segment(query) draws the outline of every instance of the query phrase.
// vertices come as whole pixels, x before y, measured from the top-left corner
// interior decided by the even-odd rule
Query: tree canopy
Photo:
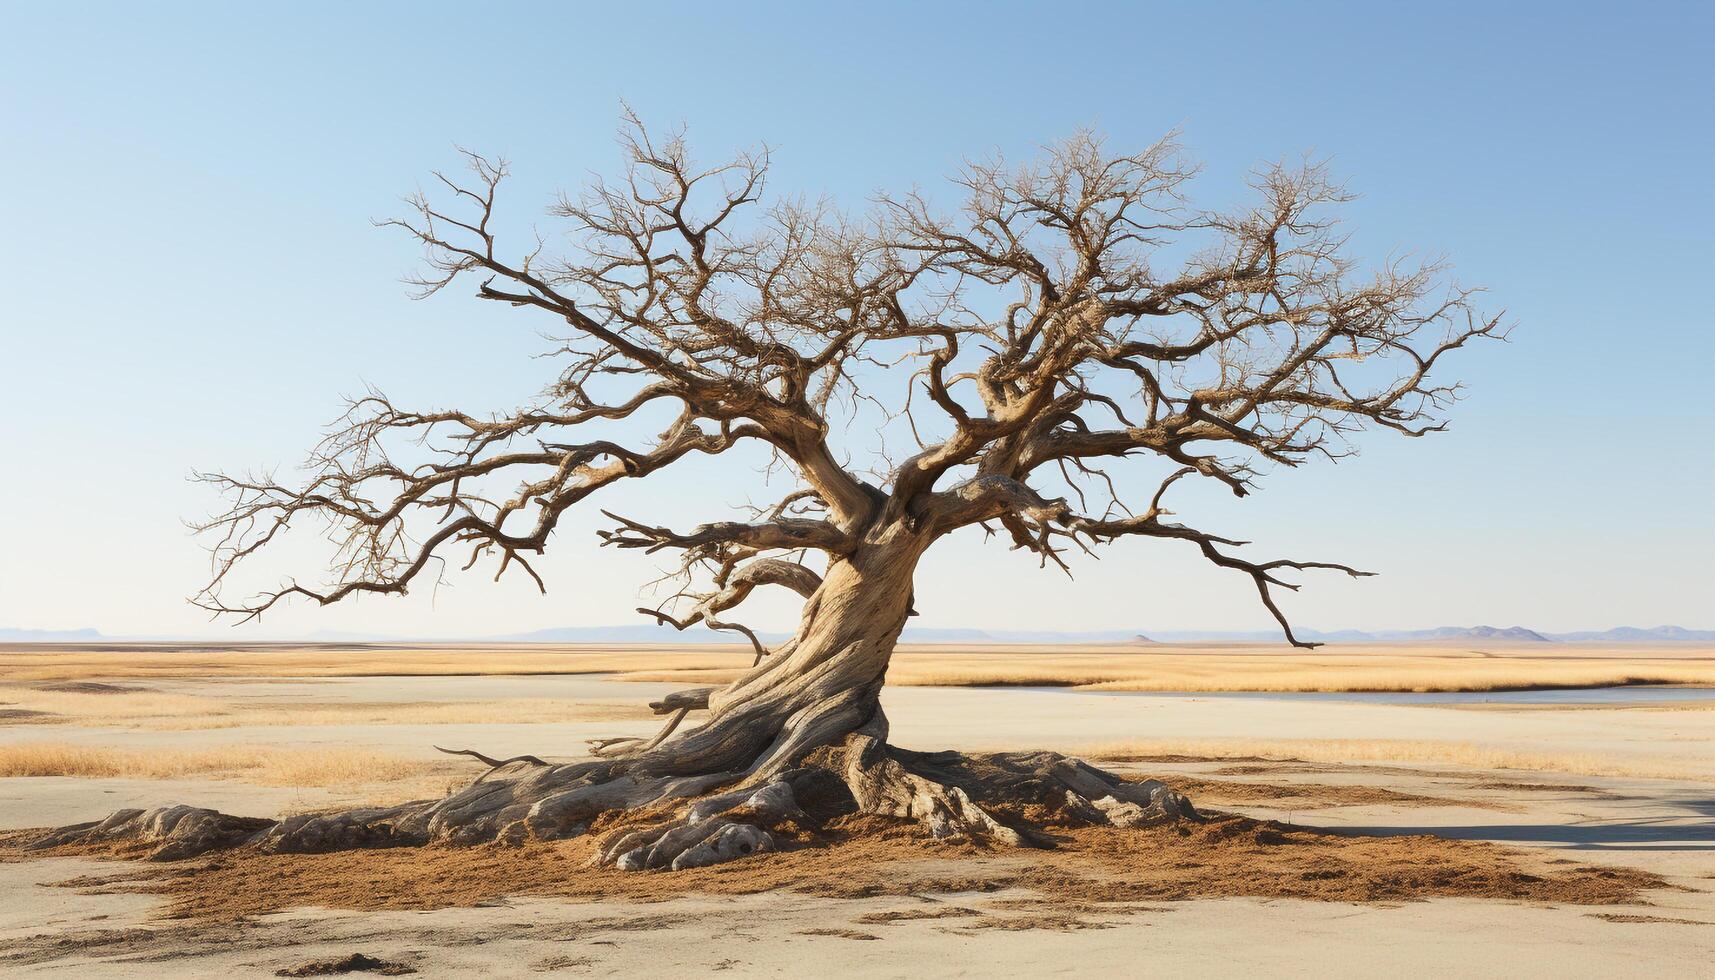
[[[1242,497],[1262,469],[1345,455],[1356,432],[1375,427],[1414,437],[1441,429],[1460,386],[1431,379],[1443,356],[1475,339],[1503,336],[1502,317],[1482,313],[1437,261],[1394,260],[1372,268],[1352,257],[1338,214],[1348,196],[1319,163],[1257,169],[1248,205],[1224,211],[1197,209],[1187,196],[1196,171],[1172,137],[1131,153],[1081,131],[1019,166],[997,158],[968,164],[950,179],[958,200],[949,207],[920,192],[880,195],[862,211],[764,195],[770,152],[758,148],[712,168],[695,165],[680,132],[660,140],[628,116],[622,173],[555,200],[548,212],[567,234],[503,244],[493,229],[507,162],[465,152],[467,173],[435,175],[435,192],[412,197],[406,216],[385,222],[423,245],[428,266],[413,282],[422,297],[467,283],[480,299],[519,308],[560,333],[557,380],[527,407],[503,415],[401,408],[377,391],[355,400],[311,456],[304,481],[205,473],[231,506],[198,527],[213,538],[214,577],[194,601],[213,612],[255,618],[290,596],[327,604],[361,593],[401,593],[450,558],[468,569],[486,557],[547,587],[533,566],[567,510],[609,486],[670,473],[676,461],[758,442],[785,464],[797,487],[758,512],[679,531],[623,516],[624,495],[604,494],[607,546],[677,552],[687,585],[661,621],[749,631],[724,615],[759,585],[784,585],[809,598],[822,582],[809,556],[850,556],[873,526],[898,524],[930,539],[976,524],[1059,566],[1066,548],[1093,549],[1130,536],[1190,541],[1210,563],[1246,574],[1292,643],[1300,646],[1270,590],[1297,587],[1282,574],[1314,568],[1368,574],[1331,562],[1240,557],[1241,542],[1172,519],[1163,503],[1176,480],[1212,480]],[[323,582],[282,586],[238,601],[224,597],[227,575],[307,517],[325,520],[340,555]],[[911,455],[864,469],[837,455],[828,436],[837,409],[861,403],[905,424],[918,443]],[[655,440],[626,445],[590,430],[665,403],[677,413]],[[1172,469],[1156,484],[1135,488],[1108,468],[1133,456],[1154,456]]]

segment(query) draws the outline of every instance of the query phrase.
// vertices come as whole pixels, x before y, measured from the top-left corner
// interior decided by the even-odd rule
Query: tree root
[[[176,805],[147,809],[121,809],[103,820],[59,828],[29,845],[29,849],[46,849],[74,845],[132,842],[153,846],[146,859],[161,861],[176,860],[250,843],[277,825],[271,820],[230,816],[209,809]]]
[[[1093,825],[1134,827],[1201,818],[1186,799],[1155,780],[1132,782],[1058,753],[919,753],[888,746],[880,714],[836,745],[818,747],[788,770],[682,775],[659,772],[633,758],[553,766],[529,756],[497,761],[470,750],[459,751],[492,766],[485,775],[447,798],[389,807],[292,816],[280,821],[237,817],[186,806],[121,811],[102,821],[57,829],[29,845],[35,849],[128,842],[148,845],[148,860],[176,860],[245,845],[269,853],[297,853],[430,844],[518,843],[605,833],[595,864],[627,870],[676,870],[715,864],[810,843],[830,820],[854,814],[913,821],[939,839],[961,839],[999,846],[1052,847],[1054,828]],[[522,761],[533,763],[526,772],[496,777],[500,768]]]

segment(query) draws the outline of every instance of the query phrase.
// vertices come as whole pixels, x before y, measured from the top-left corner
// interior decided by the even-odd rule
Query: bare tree
[[[670,720],[657,738],[600,742],[594,761],[567,765],[478,757],[500,769],[444,800],[253,826],[196,810],[176,836],[220,843],[249,838],[285,850],[445,840],[556,838],[613,826],[601,859],[626,867],[684,867],[771,848],[770,825],[832,795],[850,810],[923,820],[935,834],[974,834],[1016,843],[1036,839],[1018,807],[1044,804],[1055,819],[1136,824],[1187,816],[1190,806],[1158,782],[1130,783],[1065,757],[924,755],[890,747],[878,696],[895,642],[913,606],[913,574],[923,553],[946,535],[976,524],[1062,568],[1067,552],[1134,537],[1189,541],[1207,561],[1247,577],[1292,644],[1302,647],[1273,598],[1293,571],[1365,573],[1338,563],[1239,557],[1240,542],[1171,519],[1163,504],[1177,480],[1205,479],[1245,496],[1260,468],[1346,454],[1349,436],[1372,425],[1416,437],[1436,430],[1459,389],[1429,380],[1443,354],[1503,331],[1431,262],[1360,270],[1333,215],[1345,196],[1319,165],[1266,167],[1254,176],[1255,204],[1230,213],[1194,210],[1182,195],[1193,172],[1171,139],[1127,155],[1082,132],[1023,166],[973,162],[953,179],[963,200],[946,213],[917,193],[883,197],[861,217],[800,203],[762,204],[767,152],[749,152],[718,168],[695,168],[679,135],[656,141],[633,117],[623,135],[626,172],[552,206],[578,242],[569,255],[502,249],[493,227],[506,164],[468,153],[468,176],[435,175],[440,194],[412,198],[409,216],[387,222],[427,248],[423,296],[469,281],[480,299],[511,305],[565,333],[559,379],[537,405],[506,416],[401,409],[379,393],[357,400],[312,456],[307,483],[209,474],[232,505],[201,529],[216,536],[214,578],[195,601],[214,612],[251,620],[292,597],[327,605],[364,593],[399,593],[438,576],[446,556],[541,580],[533,565],[569,508],[617,483],[662,476],[684,458],[756,444],[770,451],[798,486],[752,516],[677,530],[614,514],[603,544],[676,554],[685,586],[674,609],[643,610],[666,624],[738,631],[754,644],[757,662],[731,685],[676,693],[653,706]],[[225,598],[227,576],[305,517],[327,520],[341,556],[325,585],[288,584],[249,600]],[[836,414],[881,398],[893,376],[898,403],[882,405],[920,440],[916,453],[865,473],[843,462],[829,440]],[[797,634],[773,651],[733,617],[735,608],[760,586],[783,586],[805,599]],[[666,406],[675,414],[665,431],[644,445],[583,434]],[[1135,495],[1109,467],[1127,456],[1160,460],[1161,474]],[[704,723],[680,732],[686,714],[705,711]]]

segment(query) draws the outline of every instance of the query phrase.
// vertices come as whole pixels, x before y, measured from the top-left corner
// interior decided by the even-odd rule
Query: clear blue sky
[[[1207,168],[1192,192],[1202,204],[1230,202],[1257,161],[1309,151],[1328,156],[1362,198],[1348,211],[1359,253],[1446,252],[1464,282],[1486,284],[1520,324],[1513,343],[1480,348],[1451,366],[1473,386],[1448,435],[1416,442],[1375,434],[1358,460],[1275,474],[1245,502],[1200,495],[1184,515],[1271,553],[1330,558],[1382,571],[1376,580],[1313,579],[1286,606],[1299,624],[1320,628],[1522,623],[1551,630],[1667,622],[1715,627],[1714,332],[1708,297],[1715,232],[1710,176],[1715,19],[1708,4],[864,4],[517,5],[481,12],[473,4],[6,4],[0,34],[0,229],[0,626],[172,634],[209,628],[182,600],[200,584],[205,557],[179,523],[214,506],[190,469],[295,464],[344,394],[371,382],[410,404],[505,408],[528,398],[548,376],[534,322],[454,293],[412,304],[398,281],[417,257],[404,239],[370,227],[460,144],[512,158],[517,173],[506,214],[523,227],[555,191],[618,164],[612,137],[621,98],[655,123],[685,122],[707,158],[762,139],[776,148],[775,190],[829,195],[856,208],[874,188],[936,184],[961,158],[998,148],[1016,154],[1087,124],[1139,146],[1176,127]],[[932,555],[921,572],[922,625],[1021,628],[1263,628],[1268,622],[1248,584],[1167,543],[1132,543],[1079,566],[1076,584],[1020,555],[960,538]],[[341,629],[451,635],[631,621],[648,562],[593,549],[594,508],[559,532],[547,598],[473,574],[441,592],[323,611],[296,608],[236,637]],[[626,504],[634,514],[682,524],[725,516],[719,504],[743,500],[755,476],[702,469],[693,492],[655,482]],[[760,625],[788,626],[789,606],[769,604]],[[971,605],[984,589],[1028,600]]]

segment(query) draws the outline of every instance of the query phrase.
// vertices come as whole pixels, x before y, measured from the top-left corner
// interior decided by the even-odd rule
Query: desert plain
[[[1234,644],[1038,647],[902,646],[882,694],[895,743],[911,749],[1063,750],[1130,776],[1161,778],[1188,795],[1209,821],[1193,828],[1089,831],[1054,851],[987,849],[900,833],[870,833],[693,872],[629,873],[588,868],[586,842],[265,856],[230,852],[182,862],[139,862],[111,852],[23,850],[37,829],[175,801],[259,817],[438,796],[483,774],[487,766],[436,747],[559,761],[583,757],[589,739],[651,735],[660,725],[645,703],[689,684],[723,682],[750,660],[738,647],[14,644],[0,650],[0,972],[70,977],[355,975],[801,975],[807,962],[850,975],[981,976],[1143,972],[1182,975],[1704,975],[1715,958],[1715,651],[1700,644],[1464,644],[1333,646],[1307,652]]]

